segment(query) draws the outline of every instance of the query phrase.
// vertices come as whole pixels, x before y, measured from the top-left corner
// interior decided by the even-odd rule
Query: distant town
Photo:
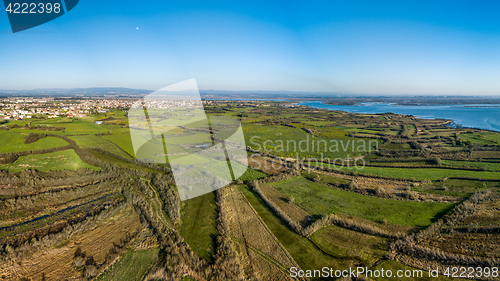
[[[7,98],[0,100],[0,118],[6,120],[20,120],[34,118],[45,118],[66,117],[70,118],[77,117],[84,117],[89,114],[104,113],[111,109],[124,108],[130,107],[133,101],[125,99],[93,99],[77,100],[73,99],[69,100],[59,100],[52,98]]]
[[[59,98],[49,97],[39,98],[35,97],[17,98],[10,97],[8,98],[0,99],[0,119],[5,121],[20,120],[35,118],[42,118],[42,119],[59,117],[78,118],[85,117],[92,114],[106,113],[111,110],[130,108],[137,99],[125,98],[113,98],[109,99],[97,98],[87,98],[83,99],[73,98]],[[271,104],[261,101],[253,101],[249,100],[241,101],[235,100],[231,101],[215,100],[203,100],[204,106],[215,106],[221,103],[233,103],[237,106],[250,106],[258,104],[264,106],[268,106]],[[192,106],[193,101],[171,102],[150,100],[147,104],[155,108],[164,108],[187,107]]]

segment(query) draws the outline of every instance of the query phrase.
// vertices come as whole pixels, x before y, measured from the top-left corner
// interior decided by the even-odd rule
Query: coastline
[[[450,121],[446,124],[456,124],[464,128],[484,130],[494,132],[500,132],[500,106],[496,104],[487,105],[483,104],[478,106],[453,104],[447,105],[400,105],[385,103],[359,103],[355,105],[334,105],[319,101],[298,102],[294,105],[308,106],[313,108],[352,113],[367,114],[377,114],[390,113],[413,116],[417,118],[426,119],[440,119]]]

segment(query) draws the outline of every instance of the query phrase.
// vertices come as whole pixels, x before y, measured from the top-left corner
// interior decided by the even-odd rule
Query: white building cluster
[[[121,108],[127,108],[131,106],[132,101],[124,99],[85,99],[79,100],[73,99],[35,98],[6,98],[1,100],[0,101],[0,119],[9,120],[18,120],[29,119],[38,116],[44,116],[48,118],[63,117],[73,118],[76,117],[84,117],[90,114],[107,112],[112,109]]]

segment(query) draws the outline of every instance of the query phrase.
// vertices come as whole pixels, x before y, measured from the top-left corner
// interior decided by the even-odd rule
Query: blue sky
[[[154,90],[195,77],[201,90],[274,90],[311,91],[366,94],[500,95],[500,1],[284,1],[280,2],[258,1],[152,1],[82,0],[75,8],[63,17],[29,30],[12,34],[6,12],[0,12],[0,89],[72,88],[79,87],[128,87]]]

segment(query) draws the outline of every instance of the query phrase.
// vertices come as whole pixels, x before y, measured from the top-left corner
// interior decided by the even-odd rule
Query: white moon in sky
[[[136,27],[137,30],[140,30],[138,29],[140,28]]]

